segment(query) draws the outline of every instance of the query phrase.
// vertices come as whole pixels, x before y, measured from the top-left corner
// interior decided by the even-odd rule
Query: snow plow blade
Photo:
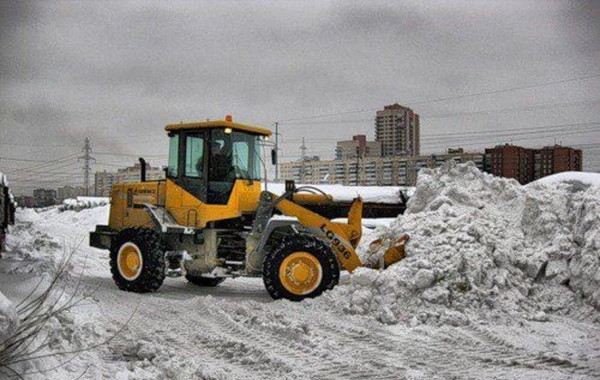
[[[375,269],[385,269],[405,258],[406,254],[405,249],[405,244],[409,239],[408,235],[405,234],[395,239],[380,238],[374,241],[370,244],[369,251],[373,254],[379,251],[383,248],[387,249],[381,259],[372,266]]]

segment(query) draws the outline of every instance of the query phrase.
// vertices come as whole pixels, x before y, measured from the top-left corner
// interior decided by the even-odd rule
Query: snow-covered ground
[[[9,250],[0,264],[0,317],[11,314],[10,300],[17,304],[66,254],[75,249],[65,281],[67,294],[88,295],[82,304],[52,319],[46,327],[51,344],[43,352],[82,352],[46,357],[16,367],[32,379],[307,379],[595,379],[600,377],[600,187],[570,183],[534,184],[523,187],[513,181],[491,177],[468,165],[448,165],[440,170],[423,170],[406,214],[397,219],[370,223],[378,228],[365,235],[358,252],[365,258],[369,241],[382,236],[393,238],[405,232],[412,236],[407,245],[408,258],[384,271],[362,269],[343,275],[339,286],[319,298],[299,303],[270,300],[259,279],[229,279],[217,288],[199,288],[181,279],[167,279],[156,294],[136,294],[119,291],[113,283],[108,268],[108,252],[88,247],[87,234],[98,224],[107,224],[108,206],[62,211],[56,208],[40,212],[20,209],[8,240]]]

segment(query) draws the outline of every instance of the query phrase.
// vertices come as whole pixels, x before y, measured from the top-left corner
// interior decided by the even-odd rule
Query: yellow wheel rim
[[[130,242],[123,244],[119,250],[117,259],[118,267],[120,274],[126,279],[131,281],[136,279],[140,275],[143,263],[143,259],[139,247],[133,243]]]
[[[309,253],[305,252],[295,252],[284,259],[279,269],[279,278],[284,288],[295,295],[302,295],[310,293],[316,289],[320,285],[322,278],[322,268],[320,263],[316,257]]]

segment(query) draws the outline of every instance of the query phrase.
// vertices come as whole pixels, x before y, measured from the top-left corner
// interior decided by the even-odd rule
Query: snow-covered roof
[[[563,172],[544,177],[533,182],[533,183],[550,184],[565,182],[577,181],[587,185],[600,186],[600,173],[584,172],[577,172],[569,171],[567,172]]]
[[[405,191],[409,198],[414,192],[415,187],[389,186],[358,186],[328,185],[308,185],[296,184],[297,189],[303,186],[309,186],[318,188],[326,194],[331,195],[334,201],[351,201],[356,197],[361,196],[364,202],[381,203],[388,203],[395,204],[400,200],[399,193],[400,190]],[[285,185],[281,183],[270,183],[267,185],[268,191],[278,194],[283,194],[285,191]],[[264,190],[264,182],[262,185]]]

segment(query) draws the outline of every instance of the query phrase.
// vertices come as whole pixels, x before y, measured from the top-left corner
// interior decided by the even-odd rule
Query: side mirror
[[[274,149],[272,149],[271,152],[272,165],[277,165],[277,151]]]

